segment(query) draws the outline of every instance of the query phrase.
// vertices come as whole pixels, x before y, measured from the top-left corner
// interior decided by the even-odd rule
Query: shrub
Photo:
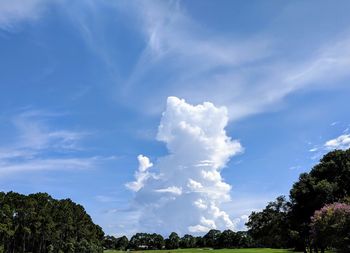
[[[319,248],[323,251],[327,247],[331,247],[337,249],[338,252],[350,252],[350,205],[343,203],[334,203],[325,206],[319,210],[315,212],[311,220],[311,238],[315,246]]]

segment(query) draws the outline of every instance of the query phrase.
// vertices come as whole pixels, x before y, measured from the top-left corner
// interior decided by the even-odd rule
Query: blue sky
[[[56,198],[69,198],[84,205],[95,222],[101,225],[106,233],[118,235],[151,230],[167,235],[169,231],[201,233],[210,228],[244,229],[244,222],[251,211],[259,209],[279,195],[286,195],[301,172],[307,171],[327,152],[335,148],[345,149],[350,147],[349,83],[350,79],[350,22],[349,1],[293,1],[205,1],[201,0],[179,1],[89,1],[0,0],[0,190],[26,193],[47,192]],[[210,187],[192,175],[200,166],[208,166],[206,175],[212,175]],[[165,228],[162,219],[163,214],[177,218]],[[197,159],[200,153],[218,162],[209,166],[205,158]],[[193,222],[181,218],[186,208]],[[193,167],[184,166],[187,161],[198,163]],[[178,169],[187,167],[184,174]]]

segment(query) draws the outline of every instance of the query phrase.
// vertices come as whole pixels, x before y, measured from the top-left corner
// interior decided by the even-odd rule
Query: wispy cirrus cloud
[[[46,158],[34,157],[30,159],[23,159],[19,161],[0,160],[0,175],[5,176],[18,173],[28,172],[49,171],[53,171],[57,170],[62,171],[90,169],[95,167],[99,161],[97,157],[77,158]]]
[[[158,114],[163,110],[158,106],[170,95],[182,97],[193,103],[208,101],[229,107],[230,120],[240,119],[256,113],[279,109],[278,105],[289,95],[297,91],[324,87],[335,80],[349,77],[350,57],[350,37],[347,31],[348,27],[344,27],[343,33],[328,38],[315,45],[302,56],[294,57],[279,57],[298,50],[298,48],[287,49],[278,46],[280,42],[270,32],[271,28],[257,32],[253,35],[238,35],[233,32],[219,32],[202,25],[198,20],[194,19],[181,1],[149,1],[140,3],[135,1],[102,1],[90,0],[77,3],[66,1],[54,1],[61,14],[66,14],[78,29],[89,48],[102,58],[118,81],[117,94],[118,99],[134,109],[147,108],[144,113]],[[126,73],[118,69],[123,64],[115,54],[119,49],[107,35],[117,31],[106,27],[103,22],[112,20],[106,14],[106,10],[120,21],[118,30],[128,29],[130,33],[137,33],[138,38],[143,38],[143,50],[130,56],[135,64],[131,71]],[[28,20],[37,18],[48,3],[40,0],[17,1],[19,0],[0,2],[0,26],[8,26],[21,20]],[[117,43],[123,44],[123,37],[119,35]]]
[[[340,36],[321,42],[305,55],[291,60],[278,57],[278,41],[266,31],[262,31],[258,35],[242,37],[233,36],[212,31],[195,21],[179,1],[155,1],[140,3],[131,2],[115,5],[130,15],[136,21],[132,22],[140,31],[144,35],[145,47],[124,86],[124,94],[129,100],[134,99],[148,107],[147,113],[160,113],[161,109],[158,105],[169,95],[174,95],[185,98],[189,101],[196,103],[206,100],[219,104],[227,106],[230,112],[230,119],[235,120],[254,114],[275,109],[288,95],[300,90],[322,88],[331,81],[349,77],[350,58],[349,35],[345,33]],[[155,92],[150,96],[135,96],[135,90],[148,92],[151,88]],[[167,73],[161,76],[158,72]]]
[[[48,123],[49,119],[57,117],[57,115],[41,111],[26,111],[12,117],[9,124],[12,124],[13,136],[9,142],[4,143],[0,143],[0,175],[4,176],[14,174],[21,172],[49,171],[58,170],[73,170],[93,168],[102,161],[109,158],[98,156],[84,156],[79,152],[83,149],[78,143],[89,133],[54,128]]]
[[[158,106],[170,95],[182,97],[193,103],[199,103],[203,101],[211,101],[219,105],[228,106],[231,120],[241,119],[250,115],[277,109],[287,96],[301,90],[322,88],[336,80],[349,77],[350,57],[350,36],[345,26],[342,33],[320,41],[302,56],[294,57],[279,57],[282,55],[293,54],[299,48],[291,48],[287,50],[279,45],[280,41],[269,32],[274,28],[262,30],[252,35],[238,35],[233,32],[219,32],[201,24],[198,20],[194,19],[181,1],[149,1],[140,3],[135,1],[102,1],[91,0],[82,2],[56,1],[55,7],[60,9],[77,29],[91,50],[103,60],[118,84],[116,88],[118,100],[135,109],[146,108],[143,113],[157,115],[163,110]],[[118,31],[126,29],[139,39],[137,46],[143,45],[143,49],[131,54],[129,62],[134,62],[134,66],[126,71],[120,69],[125,57],[118,57],[124,44],[123,36],[119,36]],[[30,0],[28,6],[20,6],[16,0],[11,8],[24,8],[23,13],[34,13],[30,16],[36,17],[44,5],[42,0]],[[107,21],[119,26],[114,30],[109,26],[104,26]],[[114,41],[110,34],[116,33],[118,40]]]
[[[0,2],[0,29],[8,30],[12,28],[17,24],[23,21],[32,21],[36,20],[40,17],[41,13],[45,7],[50,1],[38,0],[27,0],[23,1],[19,0],[12,0],[8,1],[4,0]]]

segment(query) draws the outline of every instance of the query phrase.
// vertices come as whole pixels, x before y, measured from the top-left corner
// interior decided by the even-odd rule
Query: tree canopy
[[[101,244],[104,234],[101,228],[93,223],[91,217],[87,214],[82,206],[75,203],[69,199],[57,200],[45,193],[30,194],[28,196],[12,192],[5,193],[0,192],[0,243],[5,253],[22,252],[45,253],[66,253],[75,252],[88,253],[103,252]]]
[[[350,205],[342,203],[333,203],[325,206],[321,209],[315,212],[311,220],[311,238],[314,244],[318,246],[323,253],[327,245],[338,249],[338,251],[343,253],[350,252]]]
[[[350,196],[350,149],[346,150],[337,150],[330,152],[323,157],[318,164],[313,167],[309,173],[302,173],[297,181],[292,187],[290,191],[289,201],[283,198],[279,198],[274,202],[269,203],[265,209],[260,212],[253,212],[250,216],[247,225],[249,229],[249,234],[260,244],[264,246],[275,247],[288,247],[293,246],[297,249],[306,251],[306,247],[317,249],[320,245],[313,240],[310,233],[311,225],[311,218],[317,210],[319,210],[326,205],[336,202],[347,202]],[[321,249],[327,246],[332,246],[330,242],[326,245],[322,245]]]

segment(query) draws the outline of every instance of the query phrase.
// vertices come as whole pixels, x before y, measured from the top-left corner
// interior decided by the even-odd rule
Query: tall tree
[[[32,194],[27,196],[12,192],[0,194],[0,245],[3,245],[4,253],[20,253],[24,252],[45,253],[50,252],[55,253],[62,252],[66,253],[71,252],[88,252],[93,253],[98,252],[102,252],[101,244],[103,236],[103,232],[101,228],[93,223],[90,216],[87,214],[82,206],[76,204],[70,200],[56,200],[47,194],[43,193]]]
[[[290,192],[290,197],[292,205],[291,212],[291,220],[292,228],[296,233],[296,239],[295,243],[298,250],[305,250],[305,247],[310,244],[309,235],[309,225],[311,221],[311,217],[315,211],[323,207],[324,205],[336,202],[341,202],[349,196],[350,192],[350,149],[346,150],[336,150],[328,153],[321,159],[320,163],[313,167],[310,173],[304,173],[299,176],[299,181],[294,184]]]
[[[248,232],[256,242],[258,245],[266,247],[273,247],[278,248],[289,247],[291,243],[289,237],[290,239],[289,220],[288,212],[290,209],[290,203],[286,200],[284,196],[280,196],[274,202],[270,202],[261,212],[254,212],[249,216],[249,220],[246,224],[249,229]]]

